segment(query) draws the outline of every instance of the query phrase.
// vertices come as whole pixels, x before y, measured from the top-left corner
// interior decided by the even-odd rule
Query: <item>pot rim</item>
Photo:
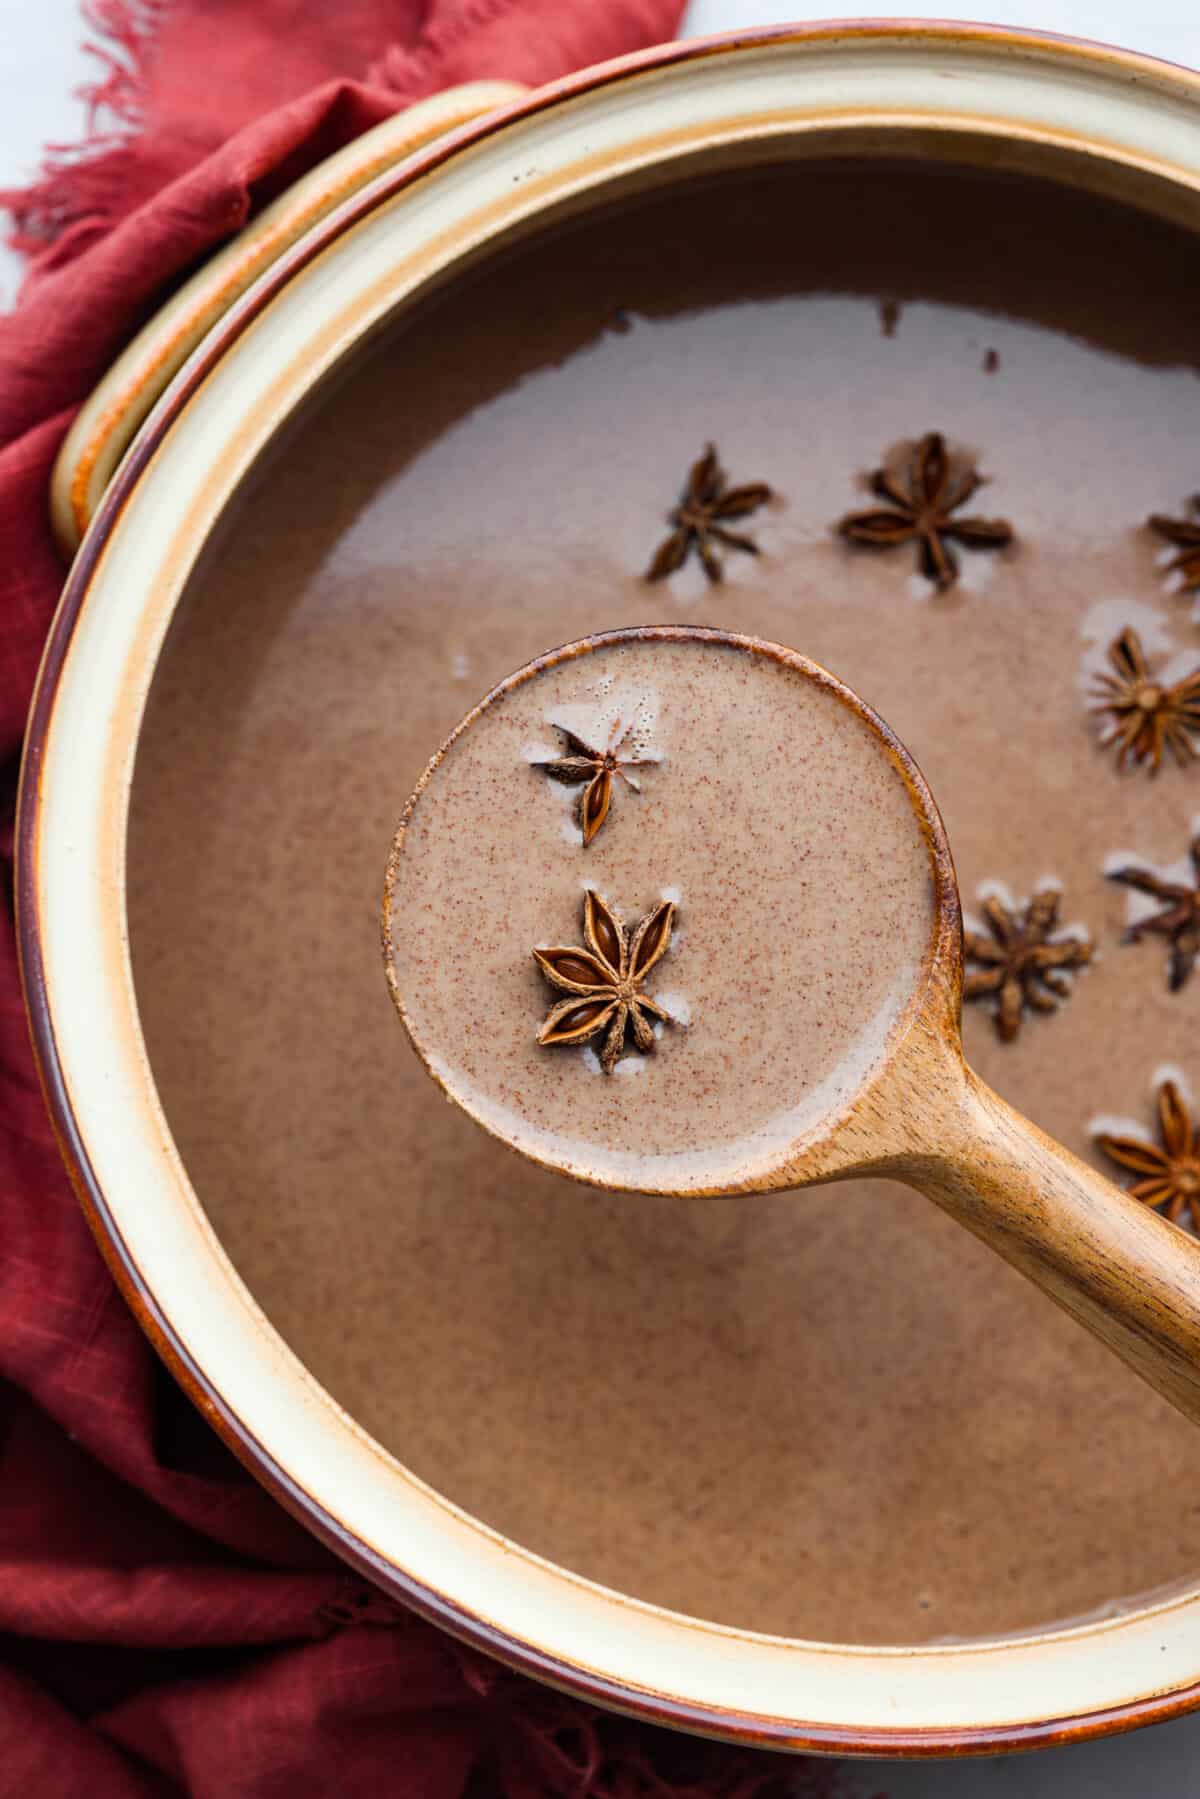
[[[586,1637],[588,1655],[533,1641],[385,1553],[295,1474],[228,1398],[188,1341],[130,1246],[127,1223],[99,1171],[77,1084],[73,1089],[62,1027],[75,1028],[53,999],[61,941],[48,914],[46,818],[64,788],[54,765],[65,677],[87,601],[149,468],[218,366],[297,277],[422,181],[520,129],[647,77],[675,79],[748,53],[776,58],[826,51],[852,59],[878,46],[901,46],[918,84],[938,60],[961,52],[1053,69],[1064,91],[1074,82],[1137,94],[1145,111],[1157,95],[1172,96],[1200,119],[1200,76],[1153,59],[1058,37],[979,26],[884,21],[740,31],[664,46],[581,72],[470,124],[356,195],[293,248],[209,334],[151,415],[115,479],[74,563],[49,635],[29,718],[18,806],[17,861],[18,940],[26,1002],[41,1080],[60,1148],[94,1234],[127,1300],[176,1378],[247,1466],[313,1533],[403,1603],[486,1652],[548,1683],[656,1722],[752,1744],[854,1755],[932,1756],[1022,1748],[1092,1737],[1168,1718],[1200,1705],[1195,1656],[1185,1676],[1181,1634],[1200,1641],[1200,1588],[1113,1620],[950,1647],[809,1644],[706,1624],[600,1588],[501,1538],[428,1490],[377,1449],[279,1342],[208,1232],[227,1298],[238,1301],[293,1365],[291,1400],[312,1405],[344,1451],[369,1449],[411,1501],[437,1502],[439,1530],[447,1537],[469,1533],[509,1563],[524,1569],[526,1587],[548,1579],[559,1602],[606,1606],[603,1644]],[[1124,1681],[1138,1692],[1094,1707],[1078,1704],[1045,1718],[1052,1662],[1027,1679],[1044,1697],[1023,1716],[973,1723],[964,1697],[1017,1659],[1031,1662],[1039,1648],[1102,1637],[1109,1657],[1136,1659],[1141,1667]],[[878,1687],[891,1687],[905,1665],[935,1664],[947,1686],[963,1684],[940,1722],[856,1723],[804,1715],[803,1691],[829,1656],[860,1667]],[[662,1647],[681,1653],[704,1637],[714,1665],[751,1651],[742,1686],[761,1667],[765,1686],[801,1692],[800,1702],[760,1710],[744,1701],[727,1705],[689,1692]],[[608,1615],[615,1605],[624,1628],[642,1636],[641,1660],[654,1679],[627,1676],[603,1665],[624,1642]],[[1167,1681],[1149,1679],[1150,1643],[1145,1631],[1133,1657],[1132,1626],[1169,1634],[1176,1640]],[[1200,138],[1191,162],[1172,163],[1147,150],[1142,164],[1200,192]],[[116,794],[95,796],[110,840],[123,839],[128,779]],[[1109,140],[1092,135],[1075,144],[1110,162],[1126,160]],[[191,1193],[170,1141],[157,1144],[181,1191]],[[872,1710],[903,1712],[906,1706],[889,1693]],[[1040,118],[1025,127],[1030,137],[1053,137]],[[144,691],[133,696],[135,741]],[[108,903],[125,922],[122,889]]]

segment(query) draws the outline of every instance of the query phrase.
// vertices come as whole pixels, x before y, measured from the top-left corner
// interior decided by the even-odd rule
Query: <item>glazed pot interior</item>
[[[784,1718],[783,1740],[888,1747],[889,1718],[861,1698],[872,1667],[915,1682],[900,1729],[969,1744],[1150,1693],[1150,1638],[1170,1636],[1176,1686],[1200,1574],[1192,1527],[1200,1438],[1097,1345],[923,1199],[886,1182],[703,1205],[589,1192],[514,1159],[436,1096],[396,1023],[380,967],[376,920],[395,817],[430,754],[488,686],[540,651],[595,629],[667,620],[710,623],[791,644],[837,672],[880,710],[916,755],[944,811],[968,912],[991,883],[1025,897],[1049,874],[1103,953],[1060,1009],[1002,1045],[984,1009],[966,1015],[967,1054],[996,1089],[1081,1154],[1097,1113],[1144,1115],[1159,1065],[1188,1063],[1193,996],[1168,996],[1155,956],[1117,948],[1126,901],[1102,876],[1113,852],[1176,861],[1197,805],[1186,775],[1121,780],[1097,748],[1084,696],[1115,631],[1133,622],[1156,654],[1181,656],[1197,635],[1186,605],[1165,595],[1143,520],[1185,499],[1200,389],[1195,189],[1176,175],[1087,147],[907,121],[710,144],[559,193],[490,237],[465,228],[454,252],[340,336],[310,318],[263,315],[225,365],[291,330],[288,366],[223,443],[209,393],[212,480],[199,478],[168,547],[120,752],[132,774],[121,876],[142,1083],[204,1258],[207,1305],[220,1290],[270,1353],[232,1406],[262,1444],[273,1390],[290,1440],[269,1454],[295,1480],[292,1501],[395,1588],[471,1634],[471,1591],[503,1654],[532,1642],[561,1679],[563,1643],[601,1696],[638,1708],[660,1660],[681,1721],[738,1734]],[[1013,520],[1016,546],[999,557],[967,556],[958,588],[934,596],[907,556],[857,554],[833,533],[885,451],[941,429],[990,477],[980,507]],[[663,586],[643,578],[689,464],[711,440],[733,480],[766,480],[778,497],[752,524],[760,555],[729,558],[719,587],[691,565]],[[186,1341],[203,1375],[218,1332]],[[339,1483],[341,1501],[315,1497],[318,1467]],[[646,1658],[627,1688],[628,1627]],[[406,1548],[389,1508],[411,1505]]]
[[[1200,1436],[932,1207],[899,1186],[871,1182],[707,1207],[582,1191],[511,1156],[434,1095],[393,1018],[377,963],[375,917],[391,824],[429,755],[476,697],[533,653],[597,628],[691,616],[798,645],[870,695],[913,747],[942,801],[967,898],[987,879],[1029,887],[1051,868],[1096,931],[1124,910],[1098,876],[1105,854],[1140,841],[1148,793],[1100,761],[1080,707],[1080,685],[1115,607],[1131,604],[1144,629],[1173,626],[1130,523],[1178,484],[1200,340],[1185,301],[1200,273],[1200,247],[1168,228],[1029,178],[846,160],[700,178],[527,242],[396,324],[247,481],[190,582],[150,697],[134,786],[128,880],[133,965],[149,1058],[175,1141],[208,1218],[265,1313],[335,1399],[425,1481],[510,1538],[619,1591],[731,1626],[834,1641],[906,1643],[1018,1631],[1074,1619],[1198,1573],[1189,1506],[1147,1533],[1147,1510],[1200,1482]],[[1086,1151],[1092,1113],[1137,1105],[1157,1061],[1185,1061],[1187,1020],[1141,958],[1114,956],[1056,1016],[1002,1046],[982,1012],[968,1013],[969,1052],[998,1087],[1073,1148]],[[991,505],[1017,517],[1028,549],[966,570],[963,590],[939,599],[916,589],[905,557],[856,557],[828,532],[877,450],[908,433],[951,426],[987,456]],[[640,579],[689,458],[712,438],[737,478],[768,479],[783,499],[761,525],[762,553],[712,590],[697,567],[658,589]],[[1195,791],[1169,773],[1153,794],[1156,831],[1183,843]],[[1143,267],[1151,297],[1105,290],[1113,250]],[[1119,456],[1094,452],[1116,407],[1124,419]],[[598,882],[622,815],[587,863]]]

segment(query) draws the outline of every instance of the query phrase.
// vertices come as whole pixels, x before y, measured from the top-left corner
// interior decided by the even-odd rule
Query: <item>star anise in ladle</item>
[[[604,823],[609,811],[614,777],[618,776],[634,792],[641,792],[640,782],[626,771],[631,768],[656,764],[658,758],[625,753],[634,725],[624,726],[619,718],[614,724],[607,747],[602,750],[594,748],[577,734],[562,726],[556,726],[563,737],[567,754],[557,759],[533,763],[552,779],[567,786],[586,784],[579,800],[578,814],[584,847],[590,844]]]
[[[537,1043],[546,1046],[579,1046],[604,1033],[599,1059],[604,1073],[611,1075],[624,1047],[628,1028],[638,1051],[649,1054],[657,1047],[651,1017],[669,1024],[676,1022],[663,1007],[642,991],[644,981],[669,945],[675,914],[675,903],[664,899],[640,920],[631,933],[599,894],[589,888],[584,899],[583,932],[588,947],[535,947],[533,954],[550,985],[570,996],[554,1005],[538,1033]]]
[[[889,549],[914,541],[918,546],[921,573],[940,589],[950,588],[959,577],[959,564],[949,540],[977,549],[1000,549],[1012,542],[1013,530],[1006,520],[956,515],[985,482],[974,465],[950,457],[942,434],[932,431],[911,445],[904,474],[886,465],[875,470],[870,479],[871,490],[889,506],[845,515],[838,524],[838,532],[849,541],[873,549]]]

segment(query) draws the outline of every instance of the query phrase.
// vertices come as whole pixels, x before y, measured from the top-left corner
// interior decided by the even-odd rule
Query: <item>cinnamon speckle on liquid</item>
[[[392,904],[395,982],[419,1045],[454,1093],[467,1096],[476,1116],[533,1154],[638,1187],[682,1179],[689,1168],[704,1185],[720,1186],[857,1092],[913,988],[932,930],[928,858],[904,785],[875,737],[837,697],[769,657],[710,643],[627,641],[560,662],[506,691],[450,747],[408,823]],[[577,716],[603,692],[613,704],[652,694],[664,762],[633,804],[616,807],[586,850],[566,844],[548,814],[546,784],[512,782],[514,759],[550,717]],[[545,1027],[547,991],[530,966],[530,947],[579,944],[583,862],[588,889],[603,895],[606,914],[631,924],[666,904],[680,919],[654,969],[653,994],[673,1024],[639,1043],[608,1040],[598,1063],[592,1012],[575,1014],[571,991]],[[596,1077],[639,1062],[638,1049],[653,1049],[633,1086]],[[673,1012],[660,998],[668,985],[683,1000]]]

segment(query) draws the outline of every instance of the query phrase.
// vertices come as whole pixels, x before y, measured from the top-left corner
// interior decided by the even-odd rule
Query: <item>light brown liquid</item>
[[[882,1056],[890,1030],[915,994],[933,930],[931,857],[904,780],[877,734],[834,691],[764,654],[706,643],[644,641],[604,647],[559,663],[502,692],[453,742],[421,792],[404,833],[389,910],[397,988],[416,1041],[446,1088],[500,1137],[553,1166],[640,1189],[728,1188],[774,1166],[790,1145],[842,1114]],[[645,989],[672,1015],[650,1063],[633,1045],[607,1077],[593,1049],[539,1048],[536,1028],[561,993],[549,988],[529,953],[534,945],[579,945],[583,888],[592,886],[631,928],[664,896],[678,907],[670,946]],[[585,849],[577,819],[579,793],[550,781],[537,763],[563,754],[559,726],[600,747],[629,734],[639,792],[618,781],[607,821]]]
[[[592,1192],[526,1165],[441,1099],[406,1043],[385,989],[378,947],[379,884],[400,803],[475,697],[551,644],[654,618],[713,623],[797,646],[863,693],[914,752],[943,809],[967,908],[984,880],[1027,893],[1048,872],[1065,883],[1064,920],[1091,927],[1101,954],[1057,1016],[1032,1018],[1009,1046],[977,1006],[964,1019],[968,1058],[1005,1097],[1079,1154],[1097,1111],[1148,1119],[1154,1069],[1173,1060],[1196,1080],[1199,980],[1172,996],[1155,946],[1119,947],[1127,901],[1100,873],[1114,850],[1172,863],[1200,806],[1197,771],[1119,778],[1085,715],[1086,675],[1122,624],[1136,623],[1149,650],[1200,661],[1200,635],[1185,603],[1164,593],[1143,519],[1200,487],[1200,251],[1190,238],[1077,195],[945,173],[808,167],[699,189],[553,238],[441,295],[310,413],[259,479],[194,580],[154,689],[135,784],[129,867],[132,956],[149,1050],[175,1137],[213,1224],[259,1303],[336,1399],[424,1479],[519,1542],[618,1588],[732,1624],[833,1639],[908,1641],[1018,1629],[1107,1607],[1166,1582],[1200,1579],[1200,1436],[1066,1317],[927,1201],[899,1186],[864,1182],[707,1206]],[[977,509],[1010,518],[1019,542],[1004,556],[963,553],[964,584],[941,599],[913,580],[911,552],[855,553],[830,532],[886,445],[934,427],[977,451],[992,481]],[[659,589],[641,581],[688,466],[711,437],[734,481],[767,479],[784,501],[748,522],[764,554],[730,557],[720,590],[692,566]],[[617,792],[613,844],[637,800]],[[607,1083],[625,1095],[652,1075]]]

